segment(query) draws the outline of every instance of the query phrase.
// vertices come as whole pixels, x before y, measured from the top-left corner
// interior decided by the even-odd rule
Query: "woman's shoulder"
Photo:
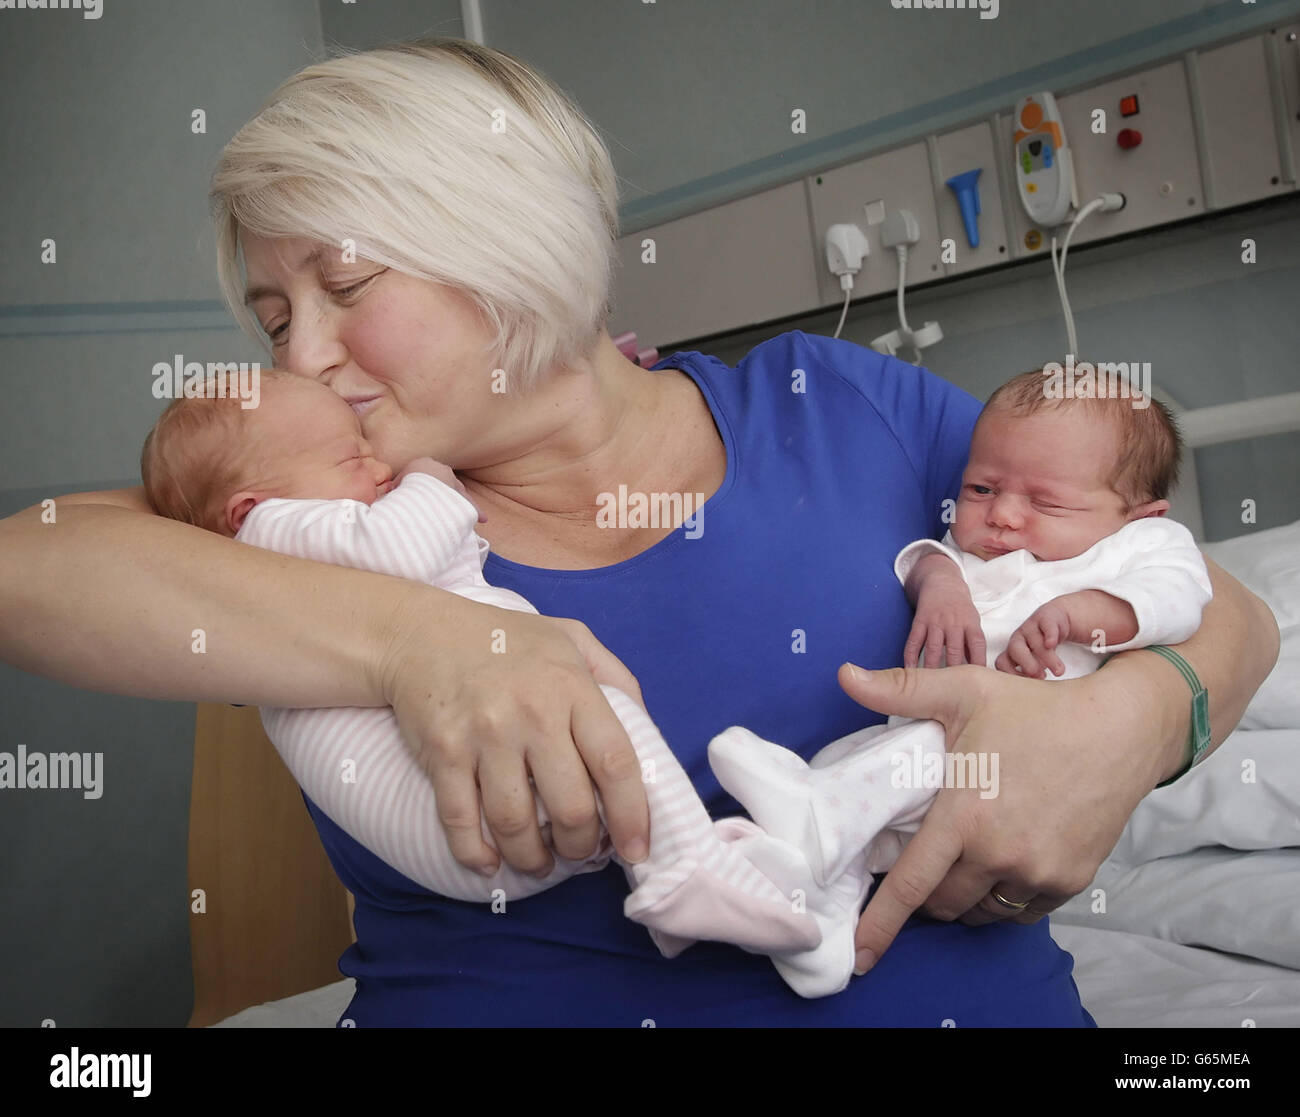
[[[741,357],[733,368],[717,357],[697,352],[678,352],[660,362],[661,366],[684,368],[709,387],[728,412],[755,415],[776,411],[787,414],[793,407],[820,412],[828,423],[852,424],[864,410],[872,413],[898,434],[950,420],[955,412],[969,428],[980,408],[979,400],[927,370],[846,340],[793,329],[766,340]]]

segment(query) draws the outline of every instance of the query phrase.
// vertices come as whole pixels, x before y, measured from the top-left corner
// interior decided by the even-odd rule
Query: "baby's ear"
[[[1127,516],[1127,521],[1132,521],[1144,518],[1161,517],[1166,515],[1171,506],[1169,500],[1158,500],[1136,506],[1130,510]]]
[[[225,523],[228,528],[231,537],[235,536],[242,526],[249,512],[259,503],[253,494],[246,492],[241,492],[232,496],[226,503],[224,514]]]

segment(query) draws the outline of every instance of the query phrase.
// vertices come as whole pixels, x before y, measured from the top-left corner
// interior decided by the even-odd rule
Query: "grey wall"
[[[105,0],[102,18],[88,22],[76,11],[0,11],[0,69],[5,85],[0,130],[6,197],[0,215],[0,515],[64,492],[138,484],[138,448],[162,404],[151,397],[151,365],[179,353],[196,360],[257,360],[259,350],[238,333],[218,301],[206,202],[207,179],[220,148],[278,82],[322,52],[320,13],[314,0],[223,0],[219,3]],[[0,665],[0,751],[104,752],[104,793],[93,801],[72,790],[0,790],[0,1026],[184,1025],[192,1006],[186,864],[195,707],[102,695],[67,687]],[[57,240],[57,264],[40,263],[42,239]],[[191,133],[190,112],[206,109],[207,134]]]
[[[1300,11],[1294,0],[1000,0],[998,19],[984,20],[973,10],[894,10],[889,0],[693,0],[689,3],[592,0],[539,4],[531,0],[481,0],[486,42],[528,58],[572,94],[602,128],[624,182],[625,233],[845,161],[876,148],[1010,107],[1026,92],[1085,84],[1117,70]],[[807,114],[807,132],[791,134],[791,111],[797,107]]]

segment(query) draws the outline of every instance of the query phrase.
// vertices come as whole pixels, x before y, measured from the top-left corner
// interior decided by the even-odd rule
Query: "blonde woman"
[[[436,897],[407,880],[312,810],[335,869],[356,898],[357,942],[340,961],[358,989],[344,1017],[358,1025],[925,1025],[1091,1025],[1043,916],[1087,885],[1142,796],[1185,766],[1191,696],[1179,672],[1158,654],[1128,651],[1088,678],[1047,684],[968,666],[932,671],[854,672],[898,664],[912,618],[890,567],[904,541],[943,534],[942,501],[955,496],[979,402],[934,377],[847,343],[791,332],[757,347],[736,370],[700,353],[674,353],[652,372],[625,361],[606,334],[617,209],[615,175],[596,131],[552,83],[509,55],[452,39],[368,51],[309,67],[286,82],[227,146],[212,180],[222,288],[240,322],[269,341],[274,364],[323,383],[351,403],[376,454],[398,468],[426,454],[451,465],[486,516],[487,581],[518,591],[552,619],[507,612],[412,582],[275,555],[154,515],[138,489],[61,497],[56,531],[33,508],[0,523],[0,655],[17,666],[85,687],[156,698],[324,707],[390,705],[437,792],[442,823],[462,864],[546,873],[552,858],[537,828],[536,799],[548,808],[555,851],[580,860],[598,846],[597,794],[617,848],[632,861],[644,856],[647,810],[633,754],[597,683],[639,694],[715,817],[737,812],[707,769],[709,737],[735,723],[803,753],[892,713],[943,720],[953,749],[1000,754],[1001,796],[943,790],[914,841],[871,897],[858,930],[859,969],[869,972],[837,996],[806,1002],[787,989],[765,958],[705,943],[668,962],[621,912],[625,886],[618,868],[577,877],[502,912]],[[1277,628],[1265,606],[1209,562],[1215,596],[1195,637],[1178,648],[1210,691],[1215,746],[1228,734],[1277,657]],[[691,526],[597,517],[615,493],[704,495]],[[176,654],[196,626],[221,633],[203,657]]]

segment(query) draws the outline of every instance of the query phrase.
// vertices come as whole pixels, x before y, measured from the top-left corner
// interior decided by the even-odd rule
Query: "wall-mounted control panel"
[[[1095,214],[1077,227],[1073,247],[1300,190],[1300,22],[1215,44],[1077,90],[1025,90],[1003,113],[914,141],[621,239],[615,325],[660,346],[843,304],[844,290],[826,266],[826,233],[834,224],[857,224],[870,248],[852,284],[852,299],[884,294],[897,285],[898,259],[880,242],[882,225],[904,208],[916,218],[921,239],[908,250],[907,286],[1046,254],[1053,234],[1102,192],[1124,195],[1123,209]],[[647,263],[646,240],[656,243],[655,265]]]

